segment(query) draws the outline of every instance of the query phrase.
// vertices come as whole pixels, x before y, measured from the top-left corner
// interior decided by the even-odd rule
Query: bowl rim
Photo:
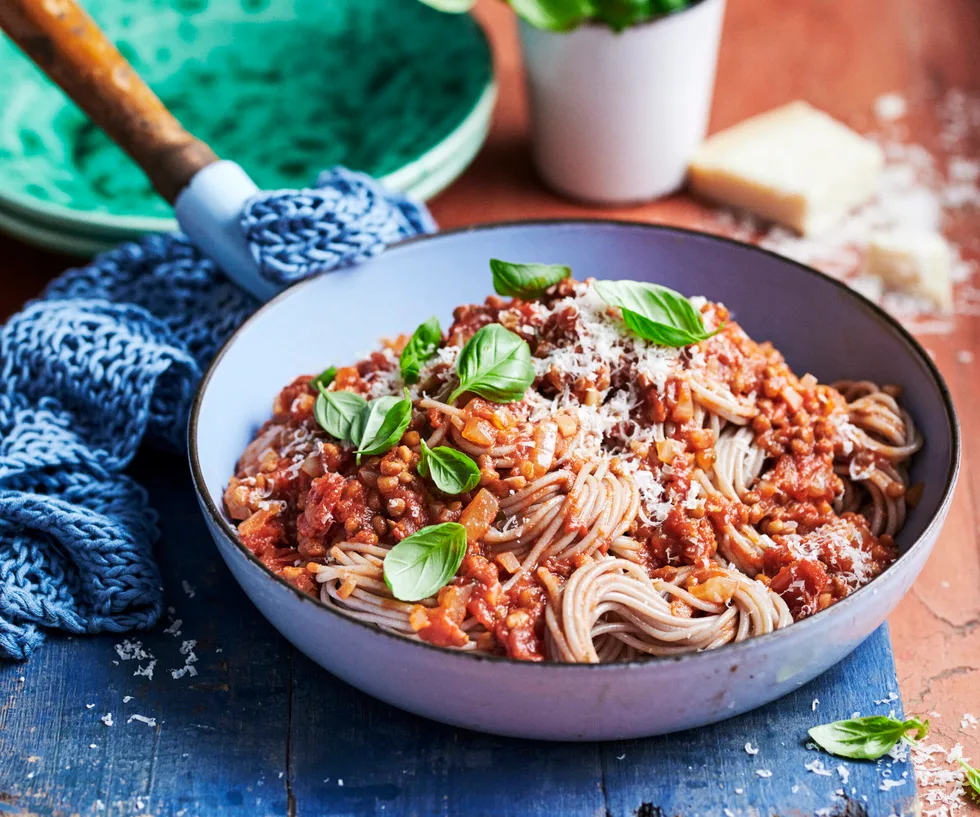
[[[788,627],[709,650],[599,664],[525,661],[504,656],[444,648],[361,621],[298,589],[269,569],[240,541],[234,528],[209,494],[200,463],[197,444],[197,432],[199,415],[210,380],[225,355],[254,321],[302,288],[330,272],[320,273],[295,283],[261,306],[229,336],[208,366],[197,389],[191,409],[187,431],[188,455],[194,488],[203,509],[214,525],[246,560],[299,599],[377,635],[434,652],[453,660],[499,663],[524,667],[534,666],[571,671],[639,670],[664,664],[697,661],[704,655],[735,655],[794,633],[800,637],[833,614],[839,615],[854,606],[854,599],[868,597],[878,590],[868,590],[887,577],[892,568],[915,551],[929,547],[930,534],[937,533],[948,511],[961,465],[962,445],[959,422],[948,386],[932,358],[909,331],[883,309],[844,283],[812,267],[758,246],[698,230],[661,224],[650,224],[617,219],[559,219],[514,220],[460,227],[409,238],[390,246],[386,253],[414,244],[467,233],[492,231],[517,227],[608,227],[647,230],[685,238],[703,239],[772,257],[805,273],[822,279],[856,301],[880,327],[895,334],[925,366],[939,389],[950,431],[952,455],[938,507],[922,532],[883,574],[826,609]]]

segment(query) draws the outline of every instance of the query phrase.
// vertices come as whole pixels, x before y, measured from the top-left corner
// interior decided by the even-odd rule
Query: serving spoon
[[[0,0],[0,28],[117,144],[143,169],[156,191],[172,206],[180,229],[236,283],[263,301],[273,296],[281,287],[263,277],[250,253],[239,222],[244,203],[260,190],[238,163],[220,159],[208,145],[185,130],[76,0]]]

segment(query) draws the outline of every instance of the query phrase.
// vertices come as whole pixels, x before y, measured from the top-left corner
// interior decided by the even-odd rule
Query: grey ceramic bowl
[[[189,434],[190,458],[196,488],[207,525],[232,574],[259,609],[286,638],[318,664],[358,688],[404,709],[455,725],[512,736],[573,740],[609,739],[653,735],[713,723],[768,702],[804,684],[846,656],[883,622],[921,570],[948,510],[958,470],[961,443],[948,389],[926,353],[891,317],[843,285],[807,267],[747,245],[673,228],[606,222],[553,222],[479,227],[408,241],[358,268],[305,280],[263,307],[233,335],[207,372],[193,408]],[[822,380],[866,378],[905,386],[903,401],[925,436],[925,446],[913,461],[912,478],[926,488],[897,539],[903,555],[881,577],[834,606],[784,630],[707,652],[610,665],[537,664],[444,650],[362,624],[301,593],[268,571],[241,545],[222,508],[222,494],[240,453],[269,413],[274,395],[294,376],[359,358],[382,337],[410,331],[434,313],[447,325],[455,305],[482,301],[491,291],[489,257],[570,264],[578,277],[649,280],[725,303],[752,337],[772,340],[798,373],[812,372]]]

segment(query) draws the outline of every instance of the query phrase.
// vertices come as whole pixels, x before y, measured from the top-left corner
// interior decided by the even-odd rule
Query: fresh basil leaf
[[[976,796],[980,797],[980,771],[972,766],[962,759],[957,760],[966,773],[966,783],[974,791]]]
[[[331,366],[310,381],[310,385],[322,392],[326,390],[335,379],[337,372],[336,366]]]
[[[511,6],[519,16],[536,28],[552,31],[566,31],[572,29],[592,16],[594,10],[591,0],[508,0]]]
[[[407,537],[393,547],[384,558],[383,571],[385,582],[396,599],[403,601],[418,601],[432,596],[453,579],[466,553],[466,529],[459,523],[450,522],[426,527]]]
[[[464,13],[469,11],[475,4],[476,0],[420,0],[425,4],[437,10],[450,13]]]
[[[708,339],[719,332],[721,327],[712,332],[706,331],[701,315],[685,297],[673,290],[658,285],[631,281],[596,281],[594,285],[597,292],[606,303],[622,309],[624,323],[635,334],[644,339],[662,345],[676,347],[685,346]]]
[[[480,469],[476,462],[464,453],[443,445],[430,450],[423,439],[421,443],[422,456],[418,469],[420,475],[424,477],[430,476],[437,488],[445,494],[454,495],[470,491],[478,485],[480,480]]]
[[[821,748],[834,755],[851,758],[875,760],[888,753],[911,730],[917,730],[913,738],[917,741],[926,735],[929,725],[928,720],[922,721],[915,717],[903,721],[883,716],[869,716],[860,718],[848,719],[814,727],[809,730],[809,735]]]
[[[545,290],[571,275],[571,270],[568,266],[556,265],[513,263],[491,258],[490,263],[495,291],[499,295],[529,300],[539,297]]]
[[[343,442],[353,442],[351,431],[352,427],[367,404],[366,400],[359,394],[347,391],[321,391],[314,406],[314,417],[322,428],[333,437]]]
[[[656,0],[594,0],[595,10],[594,17],[596,21],[604,23],[614,30],[619,32],[648,19],[661,9],[655,8]]]
[[[442,337],[439,322],[436,317],[432,317],[417,328],[403,350],[400,357],[400,367],[403,379],[407,383],[414,383],[418,380],[419,372],[426,361],[432,357],[441,342]]]
[[[412,411],[412,401],[406,392],[406,397],[385,396],[372,401],[363,409],[356,425],[357,438],[352,441],[358,446],[356,452],[358,465],[364,455],[377,455],[385,453],[398,443],[411,421]]]
[[[528,344],[521,338],[498,324],[490,324],[478,330],[465,345],[458,356],[456,368],[460,384],[450,397],[450,403],[465,392],[469,391],[496,402],[505,403],[521,400],[534,379],[535,373]]]
[[[689,0],[652,0],[653,11],[660,13],[668,13],[685,8],[689,4]]]

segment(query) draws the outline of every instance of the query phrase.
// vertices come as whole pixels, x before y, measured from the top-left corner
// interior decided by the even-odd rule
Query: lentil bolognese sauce
[[[295,379],[275,398],[272,416],[245,450],[223,498],[243,544],[278,576],[355,618],[435,645],[533,660],[608,662],[712,648],[779,629],[829,606],[878,576],[898,555],[893,538],[921,487],[909,487],[906,463],[922,442],[894,387],[859,380],[822,385],[810,374],[797,377],[772,345],[751,340],[721,305],[638,282],[574,281],[567,267],[491,262],[497,294],[481,305],[460,306],[445,333],[434,318],[355,364]]]

